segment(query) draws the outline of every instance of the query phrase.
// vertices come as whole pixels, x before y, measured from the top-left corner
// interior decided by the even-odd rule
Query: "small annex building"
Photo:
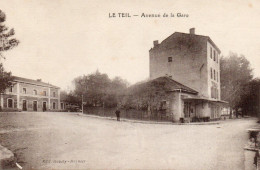
[[[224,103],[219,101],[214,100],[210,100],[199,96],[199,92],[178,82],[167,76],[163,77],[159,77],[155,79],[145,82],[137,84],[132,86],[128,89],[128,93],[122,102],[123,105],[127,105],[133,108],[140,110],[147,110],[147,116],[153,117],[157,115],[162,116],[164,120],[170,120],[174,122],[178,122],[182,119],[188,122],[193,121],[197,121],[194,119],[199,119],[207,121],[210,119],[216,119],[221,117],[220,112],[213,112],[211,108],[213,107],[217,107],[221,110]]]

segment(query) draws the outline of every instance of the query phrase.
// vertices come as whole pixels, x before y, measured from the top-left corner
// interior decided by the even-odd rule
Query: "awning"
[[[210,99],[201,97],[186,97],[188,98],[183,98],[184,101],[202,101],[215,103],[222,104],[229,104],[227,101],[219,100]]]

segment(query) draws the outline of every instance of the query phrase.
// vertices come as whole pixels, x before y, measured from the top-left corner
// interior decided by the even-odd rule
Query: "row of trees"
[[[241,111],[242,116],[246,114],[246,115],[257,116],[259,110],[258,106],[259,98],[259,94],[260,80],[257,78],[253,79],[253,70],[250,65],[250,62],[242,55],[238,55],[234,53],[230,53],[229,57],[221,57],[220,63],[221,79],[221,99],[229,102],[230,107],[235,110],[237,117]]]
[[[81,103],[82,97],[86,105],[93,106],[115,107],[120,99],[125,94],[127,87],[130,84],[125,80],[124,80],[119,77],[115,77],[114,79],[110,79],[107,74],[103,74],[101,73],[97,70],[95,73],[78,77],[73,80],[73,83],[75,87],[75,91],[68,93],[70,94],[66,94],[66,92],[62,92],[62,95],[65,96],[65,100],[69,102],[76,103]]]

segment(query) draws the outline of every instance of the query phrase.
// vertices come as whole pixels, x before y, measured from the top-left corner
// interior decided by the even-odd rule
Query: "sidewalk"
[[[120,118],[120,121],[125,122],[137,123],[148,124],[157,124],[174,125],[213,125],[220,124],[220,122],[198,122],[184,123],[172,122],[154,121],[150,120],[152,121],[146,120],[148,121],[140,120],[128,119],[124,118]],[[112,120],[116,121],[116,118],[114,117],[105,117],[96,115],[92,115],[79,113],[77,115],[86,117],[97,118],[101,119]]]

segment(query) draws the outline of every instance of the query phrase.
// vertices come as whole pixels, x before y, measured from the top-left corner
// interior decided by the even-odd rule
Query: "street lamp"
[[[84,106],[83,108],[83,93],[82,96],[82,115],[84,113],[83,110]]]
[[[83,100],[84,97],[82,92],[82,115],[84,112],[84,98]],[[86,93],[88,89],[88,86],[86,86]]]

